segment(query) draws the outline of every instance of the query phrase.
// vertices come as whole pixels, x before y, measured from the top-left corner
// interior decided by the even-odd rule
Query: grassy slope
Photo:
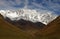
[[[59,18],[55,20],[46,26],[48,26],[49,27],[45,27],[41,32],[40,30],[34,34],[35,36],[34,37],[29,34],[31,33],[27,33],[22,31],[18,28],[16,26],[12,25],[5,21],[4,20],[0,15],[0,39],[60,39],[60,17],[57,17]]]

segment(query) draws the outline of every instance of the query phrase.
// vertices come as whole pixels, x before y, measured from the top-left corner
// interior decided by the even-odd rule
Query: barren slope
[[[16,24],[16,22],[12,22],[7,20],[7,21],[3,18],[2,17],[0,14],[0,32],[1,30],[0,35],[0,39],[60,39],[60,16],[58,17],[53,21],[47,25],[47,26],[41,23],[30,23],[32,22],[21,20],[23,21],[22,23],[20,19],[20,23],[19,20]],[[45,27],[40,28],[42,27],[38,24],[41,24],[43,26]]]

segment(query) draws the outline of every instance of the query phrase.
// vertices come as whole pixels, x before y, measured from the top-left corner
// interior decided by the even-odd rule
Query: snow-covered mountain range
[[[46,11],[42,10],[44,11],[40,11],[29,9],[20,9],[18,10],[0,10],[0,14],[5,18],[7,17],[13,21],[16,20],[17,21],[21,19],[33,22],[40,22],[46,25],[50,22],[57,18],[59,16],[55,14],[51,14],[54,12]]]

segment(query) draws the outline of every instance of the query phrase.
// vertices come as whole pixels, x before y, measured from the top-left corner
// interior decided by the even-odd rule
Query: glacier
[[[31,9],[21,9],[17,10],[0,10],[0,14],[5,18],[7,17],[12,21],[16,20],[17,21],[21,19],[33,22],[35,23],[36,22],[40,22],[46,25],[58,17],[58,15],[54,14],[52,13],[54,12],[44,10],[40,11]]]

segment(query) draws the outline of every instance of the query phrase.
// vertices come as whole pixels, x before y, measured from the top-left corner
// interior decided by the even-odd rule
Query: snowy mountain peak
[[[12,10],[0,10],[0,14],[5,18],[7,17],[13,21],[16,20],[17,21],[21,19],[22,19],[34,22],[40,22],[46,25],[57,17],[57,15],[53,14],[51,14],[53,13],[48,11],[48,12],[41,11],[41,12],[36,10],[26,9],[21,9],[19,10],[14,11]]]

